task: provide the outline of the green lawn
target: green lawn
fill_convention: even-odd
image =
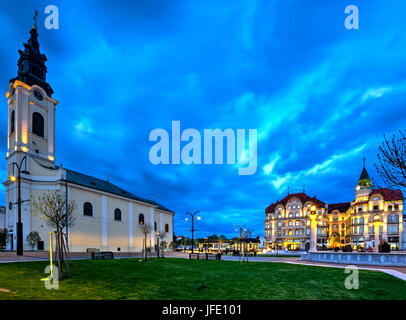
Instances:
[[[0,288],[11,290],[11,292],[0,292],[0,299],[167,299],[276,299],[406,299],[406,282],[384,273],[360,270],[359,275],[359,290],[346,290],[343,283],[348,274],[344,274],[344,269],[307,266],[280,263],[252,262],[243,264],[232,261],[204,261],[168,258],[163,259],[153,259],[146,262],[135,259],[99,260],[78,260],[72,262],[72,279],[63,279],[58,290],[47,290],[41,280],[47,262],[32,262],[0,264]]]

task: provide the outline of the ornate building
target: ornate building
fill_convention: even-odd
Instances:
[[[10,234],[9,249],[16,249],[16,236],[18,216],[16,203],[18,199],[18,184],[15,164],[21,165],[22,169],[20,182],[21,186],[21,199],[25,201],[51,190],[60,190],[66,193],[68,200],[73,199],[77,205],[76,222],[72,230],[66,230],[72,251],[83,251],[89,248],[113,251],[141,251],[143,243],[142,225],[149,223],[153,228],[147,243],[148,247],[154,248],[159,239],[158,234],[163,231],[167,234],[165,239],[167,243],[172,242],[174,212],[154,201],[139,197],[113,184],[107,180],[103,180],[56,165],[55,160],[55,111],[58,103],[52,96],[54,91],[46,79],[47,69],[45,65],[46,57],[40,51],[36,24],[34,23],[30,32],[30,37],[23,50],[19,50],[18,71],[17,77],[10,80],[6,96],[8,104],[7,158],[7,179],[4,183],[6,196],[6,204],[5,225]],[[37,231],[42,239],[37,248],[48,248],[49,231],[52,231],[45,222],[32,214],[31,203],[27,201],[22,204],[23,242],[31,231]],[[23,247],[30,248],[25,242]]]
[[[374,219],[379,219],[381,223],[379,231],[379,239],[388,241],[393,249],[403,249],[403,195],[401,190],[390,190],[385,188],[375,189],[367,172],[364,161],[364,167],[355,190],[355,200],[351,202],[327,204],[315,198],[310,197],[304,193],[290,194],[280,201],[272,204],[265,209],[265,242],[268,249],[279,247],[281,249],[310,249],[310,227],[311,223],[309,215],[311,206],[316,204],[317,212],[317,243],[319,247],[324,244],[328,247],[340,247],[348,245],[355,247],[374,247],[375,230],[373,225]]]

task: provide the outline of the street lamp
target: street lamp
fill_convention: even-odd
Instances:
[[[379,214],[375,214],[373,217],[374,235],[374,247],[375,251],[379,251],[379,231],[380,227],[382,224],[382,222]]]
[[[310,212],[309,216],[311,220],[311,241],[310,252],[314,252],[317,251],[317,241],[316,234],[317,224],[316,220],[317,218],[317,214],[316,212],[317,208],[315,204],[312,204],[310,208]]]
[[[160,232],[158,232],[160,231],[156,232],[157,246],[156,244],[157,250],[156,249],[157,254],[157,258],[161,257],[160,256],[160,252],[159,254],[160,248]]]
[[[198,209],[197,211],[192,214],[193,213],[188,212],[184,213],[186,214],[185,220],[188,221],[188,219],[187,215],[189,215],[191,218],[192,225],[191,230],[187,230],[192,232],[192,254],[194,251],[194,231],[198,231],[194,229],[194,216],[200,212]],[[200,215],[198,215],[197,218],[197,220],[200,220]]]
[[[241,225],[243,226],[236,225],[236,229],[234,230],[239,231],[240,248],[240,252],[242,248],[241,246],[242,232],[242,231],[246,231],[248,229],[244,228],[247,226],[245,225]]]
[[[22,166],[23,162],[27,160],[27,156],[24,156],[19,164],[15,162],[12,163],[13,167],[13,174],[10,178],[11,182],[16,182],[17,180],[17,191],[18,195],[17,202],[13,203],[10,202],[9,207],[10,211],[11,210],[13,205],[17,204],[18,208],[18,220],[16,224],[17,232],[17,255],[21,256],[22,254],[23,256],[23,225],[21,221],[21,204],[31,200],[22,200],[21,197],[21,173],[26,174],[30,174],[26,169],[26,162],[25,163],[25,170],[21,171]],[[14,174],[14,165],[17,169],[17,178]]]

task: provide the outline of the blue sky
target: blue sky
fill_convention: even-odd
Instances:
[[[0,79],[5,93],[9,80],[17,74],[18,51],[28,39],[34,10],[39,10],[39,39],[42,51],[48,58],[48,80],[55,92],[53,97],[59,101],[56,119],[56,161],[68,168],[103,178],[110,175],[110,181],[138,195],[153,198],[175,211],[175,233],[187,235],[189,227],[184,220],[186,211],[200,210],[202,219],[198,222],[199,236],[215,233],[236,236],[235,224],[246,224],[255,235],[263,235],[265,208],[291,191],[301,191],[304,184],[307,193],[329,203],[352,200],[356,183],[362,169],[362,159],[365,154],[370,175],[375,176],[373,165],[383,133],[390,134],[405,128],[406,76],[405,2],[401,1],[196,1],[118,1],[26,1],[2,2],[0,6]],[[147,155],[153,143],[148,141],[149,132],[157,127],[170,131],[172,120],[181,120],[181,129],[258,129],[258,168],[255,175],[241,177],[234,165],[152,165]],[[0,172],[5,181],[7,116],[6,98],[3,98],[3,111],[0,120],[0,151],[4,156]],[[44,29],[44,8],[49,4],[58,5],[60,17],[60,30]],[[353,3],[359,7],[359,30],[346,30],[344,7]],[[3,186],[0,197],[5,199]]]

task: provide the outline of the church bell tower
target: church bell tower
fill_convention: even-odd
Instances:
[[[19,50],[18,71],[18,76],[10,80],[6,96],[8,100],[7,165],[7,174],[9,178],[13,173],[13,162],[18,163],[27,155],[27,162],[35,161],[44,166],[50,168],[55,168],[55,108],[58,102],[52,98],[53,91],[50,85],[46,80],[47,69],[45,63],[47,60],[46,56],[40,52],[36,20],[37,12],[36,13],[28,41],[24,45],[24,50]]]

